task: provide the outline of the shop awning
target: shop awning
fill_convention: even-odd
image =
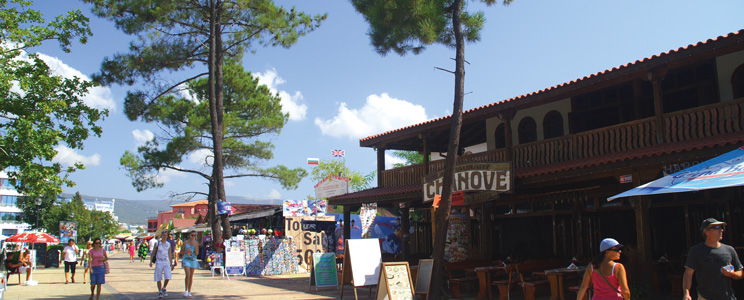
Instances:
[[[675,173],[637,187],[620,194],[610,197],[606,200],[610,201],[617,198],[633,196],[685,192],[719,188],[731,187],[744,185],[744,146],[734,150]]]

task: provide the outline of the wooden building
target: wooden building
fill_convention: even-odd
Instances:
[[[459,208],[469,216],[469,256],[479,259],[502,259],[506,257],[589,256],[595,253],[601,238],[612,237],[639,250],[643,260],[657,259],[663,255],[678,259],[686,254],[690,246],[701,241],[699,226],[703,218],[714,217],[730,222],[724,242],[744,250],[744,205],[741,187],[697,192],[626,198],[608,202],[606,198],[744,145],[744,30],[669,51],[535,92],[464,111],[460,143],[463,148],[485,144],[486,150],[458,157],[457,164],[501,162],[511,163],[511,190],[503,193],[466,192],[472,199]],[[423,202],[423,177],[444,168],[444,160],[426,161],[421,164],[385,170],[385,150],[411,150],[429,154],[446,153],[451,117],[447,116],[361,139],[360,146],[376,149],[378,162],[378,187],[329,199],[331,205],[343,205],[346,214],[365,203],[377,202],[378,206],[403,207],[402,225],[408,227],[408,208],[429,208],[432,202]],[[414,224],[416,232],[407,238],[403,253],[426,255],[431,253],[431,226],[429,217]]]

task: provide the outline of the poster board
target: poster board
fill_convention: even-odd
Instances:
[[[229,275],[245,275],[245,253],[242,247],[230,247],[225,249],[225,273]]]
[[[297,249],[297,255],[300,260],[299,265],[301,267],[308,271],[310,270],[310,263],[309,258],[311,258],[313,253],[322,253],[328,251],[323,251],[323,242],[324,234],[320,232],[306,231],[302,229],[302,220],[323,221],[334,221],[333,216],[324,216],[320,217],[289,217],[285,218],[285,235],[294,239]]]
[[[376,300],[410,300],[414,299],[413,283],[410,273],[410,268],[407,262],[392,262],[388,263],[383,263],[380,271],[379,280],[375,297]]]
[[[380,269],[382,261],[380,247],[378,239],[349,239],[345,241],[343,267],[342,271],[341,294],[341,299],[343,299],[343,292],[345,284],[351,284],[354,288],[355,296],[357,287],[366,286],[372,286],[378,283]]]
[[[336,265],[336,258],[334,252],[328,252],[324,253],[313,253],[313,266],[311,270],[310,285],[315,286],[317,291],[317,287],[338,287],[338,277]]]
[[[66,245],[71,238],[77,240],[77,232],[78,234],[77,225],[77,221],[59,221],[60,243]]]
[[[418,273],[416,282],[415,287],[415,294],[425,294],[428,300],[428,297],[430,286],[433,267],[433,259],[420,259],[418,266]]]

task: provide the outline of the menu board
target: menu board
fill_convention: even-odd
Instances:
[[[432,273],[433,267],[433,259],[420,259],[418,266],[418,273],[416,282],[415,289],[416,294],[429,294]]]
[[[325,253],[313,253],[313,265],[311,277],[311,286],[315,285],[317,287],[333,287],[338,286],[338,277],[336,265],[335,252],[329,252]]]
[[[410,274],[410,269],[407,262],[392,262],[390,263],[383,263],[381,268],[380,275],[378,282],[378,286],[375,298],[377,300],[414,300],[413,283]]]

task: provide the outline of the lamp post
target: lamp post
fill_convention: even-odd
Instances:
[[[38,226],[39,220],[39,215],[40,207],[42,203],[42,199],[38,198],[35,201],[35,203],[37,207],[36,222],[36,226],[34,227],[38,230],[39,228],[39,224]]]

